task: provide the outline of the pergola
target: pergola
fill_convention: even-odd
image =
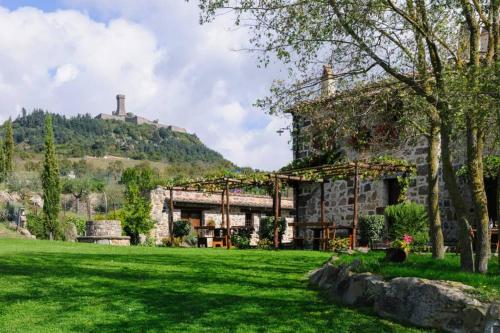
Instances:
[[[295,222],[288,225],[294,227],[294,239],[296,239],[298,228],[320,228],[323,232],[321,239],[323,243],[323,249],[326,249],[330,228],[336,228],[327,224],[325,213],[325,183],[331,180],[353,180],[354,185],[353,212],[352,231],[352,238],[351,247],[356,247],[356,232],[358,223],[359,207],[359,190],[360,178],[377,178],[390,175],[408,175],[414,172],[415,167],[409,164],[380,161],[373,162],[361,161],[355,161],[325,165],[267,173],[261,173],[247,176],[229,177],[205,178],[194,181],[178,183],[168,187],[170,191],[169,212],[169,229],[172,236],[173,222],[174,190],[204,192],[221,194],[221,207],[222,223],[227,227],[227,237],[226,246],[230,247],[231,226],[229,206],[230,190],[252,187],[266,187],[272,190],[274,218],[274,245],[277,249],[279,245],[279,237],[278,222],[281,217],[281,199],[280,190],[283,185],[294,186],[300,183],[320,183],[320,221],[299,222],[298,205],[298,193],[296,192]]]

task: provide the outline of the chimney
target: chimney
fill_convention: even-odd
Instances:
[[[125,103],[125,95],[122,95],[120,94],[116,96],[117,102],[117,109],[115,112],[116,115],[121,116],[126,116]]]
[[[335,91],[335,83],[334,79],[332,66],[329,64],[327,64],[323,66],[323,73],[321,79],[321,97],[324,98],[332,97],[334,95]]]

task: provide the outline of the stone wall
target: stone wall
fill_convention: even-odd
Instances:
[[[86,232],[85,236],[77,237],[78,242],[99,244],[114,245],[126,246],[130,245],[130,236],[122,236],[122,232],[121,223],[119,220],[100,220],[96,221],[86,221]]]
[[[122,231],[121,222],[118,220],[100,220],[96,221],[86,221],[86,230],[85,232],[86,236],[122,236]]]

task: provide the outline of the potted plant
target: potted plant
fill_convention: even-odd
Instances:
[[[407,234],[405,234],[402,239],[396,240],[391,243],[391,247],[387,249],[386,257],[389,261],[396,262],[401,262],[405,261],[410,251],[411,247],[410,245],[413,241],[413,237]]]

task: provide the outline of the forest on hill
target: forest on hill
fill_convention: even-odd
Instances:
[[[139,125],[113,120],[98,120],[88,114],[71,117],[56,114],[52,115],[56,145],[58,154],[67,157],[81,158],[85,156],[101,157],[106,155],[110,155],[140,160],[145,160],[163,162],[175,164],[190,163],[204,164],[212,167],[231,168],[235,166],[217,152],[207,147],[196,135],[192,134],[175,132],[168,128],[158,128],[147,124]],[[46,111],[37,109],[28,114],[24,109],[22,115],[13,121],[15,143],[25,151],[29,152],[38,153],[43,151],[44,141],[43,125]]]

